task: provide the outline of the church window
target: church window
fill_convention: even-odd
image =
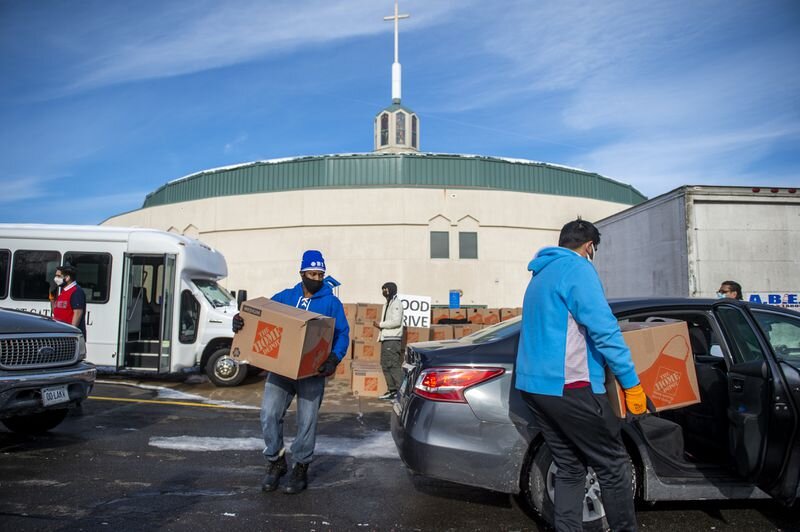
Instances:
[[[449,233],[445,231],[430,231],[430,257],[433,259],[445,259],[449,258]]]
[[[477,259],[478,257],[477,232],[459,232],[459,259]]]
[[[380,122],[380,145],[384,146],[388,145],[389,139],[389,114],[385,113],[381,115]]]
[[[418,147],[418,120],[416,115],[412,115],[411,124],[411,129],[412,141],[411,145],[414,149]]]
[[[395,114],[396,118],[396,144],[401,145],[406,144],[406,116],[404,112],[399,112]]]

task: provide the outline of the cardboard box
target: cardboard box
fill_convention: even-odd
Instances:
[[[450,309],[446,308],[435,308],[431,310],[431,324],[438,324],[441,319],[450,319]]]
[[[428,341],[430,337],[430,330],[427,328],[408,327],[404,329],[405,331],[405,343],[408,344]]]
[[[245,325],[233,338],[231,353],[234,359],[292,379],[299,379],[317,375],[317,369],[327,358],[330,353],[334,329],[335,320],[329,317],[299,309],[262,297],[243,302],[240,313]]]
[[[460,308],[458,309],[449,309],[449,318],[455,320],[467,320],[467,309]]]
[[[336,371],[332,377],[333,379],[347,382],[349,385],[352,381],[352,360],[348,358],[344,358],[339,364],[336,369]]]
[[[481,309],[483,316],[483,325],[490,325],[495,324],[500,322],[500,309]]]
[[[357,308],[357,304],[348,303],[343,304],[343,308],[347,321],[351,328],[356,321]]]
[[[383,372],[379,364],[375,363],[366,363],[354,361],[352,365],[352,383],[351,388],[354,395],[365,397],[377,397],[386,393],[388,389]]]
[[[381,343],[379,342],[357,340],[353,342],[353,359],[362,362],[368,361],[369,362],[380,362]]]
[[[485,327],[479,324],[458,324],[453,326],[453,338],[456,339],[461,338],[479,330]]]
[[[372,323],[374,321],[381,321],[381,317],[382,305],[359,303],[358,302],[357,307],[356,322]]]
[[[500,308],[500,320],[505,321],[521,314],[521,308]]]
[[[645,392],[652,401],[658,411],[678,408],[701,402],[700,398],[692,351],[686,323],[682,321],[668,321],[666,322],[634,322],[620,324],[625,342],[629,346],[636,369]],[[624,393],[608,367],[606,373],[606,388],[612,408],[618,417],[624,417],[626,411]]]
[[[377,341],[379,336],[380,330],[374,327],[371,322],[362,322],[360,321],[355,323],[351,329],[351,338],[355,340],[373,341]]]
[[[453,326],[449,325],[433,325],[430,329],[430,340],[436,341],[453,339]]]

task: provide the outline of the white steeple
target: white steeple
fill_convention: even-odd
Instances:
[[[395,0],[395,6],[394,15],[384,17],[384,21],[394,21],[394,61],[392,65],[392,98],[395,103],[400,103],[401,99],[401,93],[402,77],[401,66],[399,62],[399,20],[409,18],[408,14],[399,15],[399,9],[398,0]]]
[[[419,117],[410,109],[401,104],[401,66],[399,62],[399,19],[409,18],[408,14],[399,14],[398,0],[395,0],[394,15],[383,18],[387,21],[394,21],[394,61],[392,65],[392,104],[378,113],[374,120],[374,144],[376,152],[401,153],[419,151],[420,131]]]

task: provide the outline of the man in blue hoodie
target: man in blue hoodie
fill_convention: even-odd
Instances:
[[[318,369],[318,376],[295,380],[272,373],[268,374],[265,385],[260,416],[265,447],[263,453],[267,460],[267,471],[262,483],[262,490],[267,492],[276,490],[280,480],[288,471],[283,438],[283,423],[286,412],[293,399],[297,395],[297,434],[290,451],[294,462],[291,477],[283,493],[296,494],[306,489],[308,467],[313,457],[318,416],[327,377],[334,373],[338,364],[346,354],[349,342],[349,327],[341,302],[333,293],[330,286],[323,281],[326,269],[323,255],[318,250],[309,250],[303,253],[300,270],[301,282],[274,295],[271,300],[334,318],[335,326],[330,356]],[[233,331],[238,332],[243,326],[243,321],[237,313],[233,320]]]
[[[627,407],[635,416],[646,412],[646,397],[640,385],[629,350],[624,341],[618,324],[607,302],[597,273],[591,262],[600,242],[600,233],[593,224],[579,219],[568,223],[561,230],[558,247],[547,247],[540,250],[528,266],[533,275],[524,296],[521,333],[516,362],[516,385],[531,411],[557,466],[555,482],[555,524],[558,531],[582,531],[582,512],[587,466],[592,466],[599,480],[608,522],[613,531],[636,530],[629,460],[620,435],[620,421],[612,411],[605,393],[605,365],[609,366],[625,391]]]

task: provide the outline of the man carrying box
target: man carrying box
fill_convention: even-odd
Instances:
[[[386,282],[382,287],[382,294],[386,301],[383,311],[383,321],[373,321],[373,326],[380,330],[379,339],[381,346],[380,362],[388,388],[387,392],[380,396],[379,399],[391,400],[395,398],[403,379],[401,342],[403,334],[403,309],[401,300],[397,296],[397,285],[392,282]]]
[[[604,366],[609,366],[624,389],[627,407],[633,415],[645,414],[647,398],[639,382],[629,350],[623,339],[619,326],[606,300],[597,272],[591,264],[600,241],[600,233],[593,224],[579,219],[568,223],[561,230],[558,247],[543,247],[528,265],[532,278],[524,295],[521,332],[516,363],[516,386],[530,409],[558,468],[555,480],[555,526],[558,531],[582,531],[582,506],[587,466],[592,466],[599,480],[608,522],[613,531],[633,530],[637,529],[631,485],[630,463],[620,435],[620,422],[611,409],[606,394]]]
[[[318,369],[318,376],[295,380],[270,372],[266,379],[260,416],[265,446],[263,453],[268,461],[266,474],[262,483],[262,490],[266,492],[276,490],[280,480],[288,471],[283,438],[283,421],[287,410],[293,399],[297,395],[297,435],[291,447],[291,452],[294,464],[289,482],[283,493],[296,494],[306,489],[308,464],[312,461],[315,444],[318,413],[324,392],[326,377],[333,375],[338,364],[345,355],[349,344],[349,326],[341,303],[324,281],[325,265],[322,254],[316,250],[308,250],[303,254],[300,271],[301,282],[274,295],[271,300],[334,318],[335,324],[331,352],[326,360]],[[244,320],[237,314],[233,319],[233,332],[237,332],[243,328]]]

